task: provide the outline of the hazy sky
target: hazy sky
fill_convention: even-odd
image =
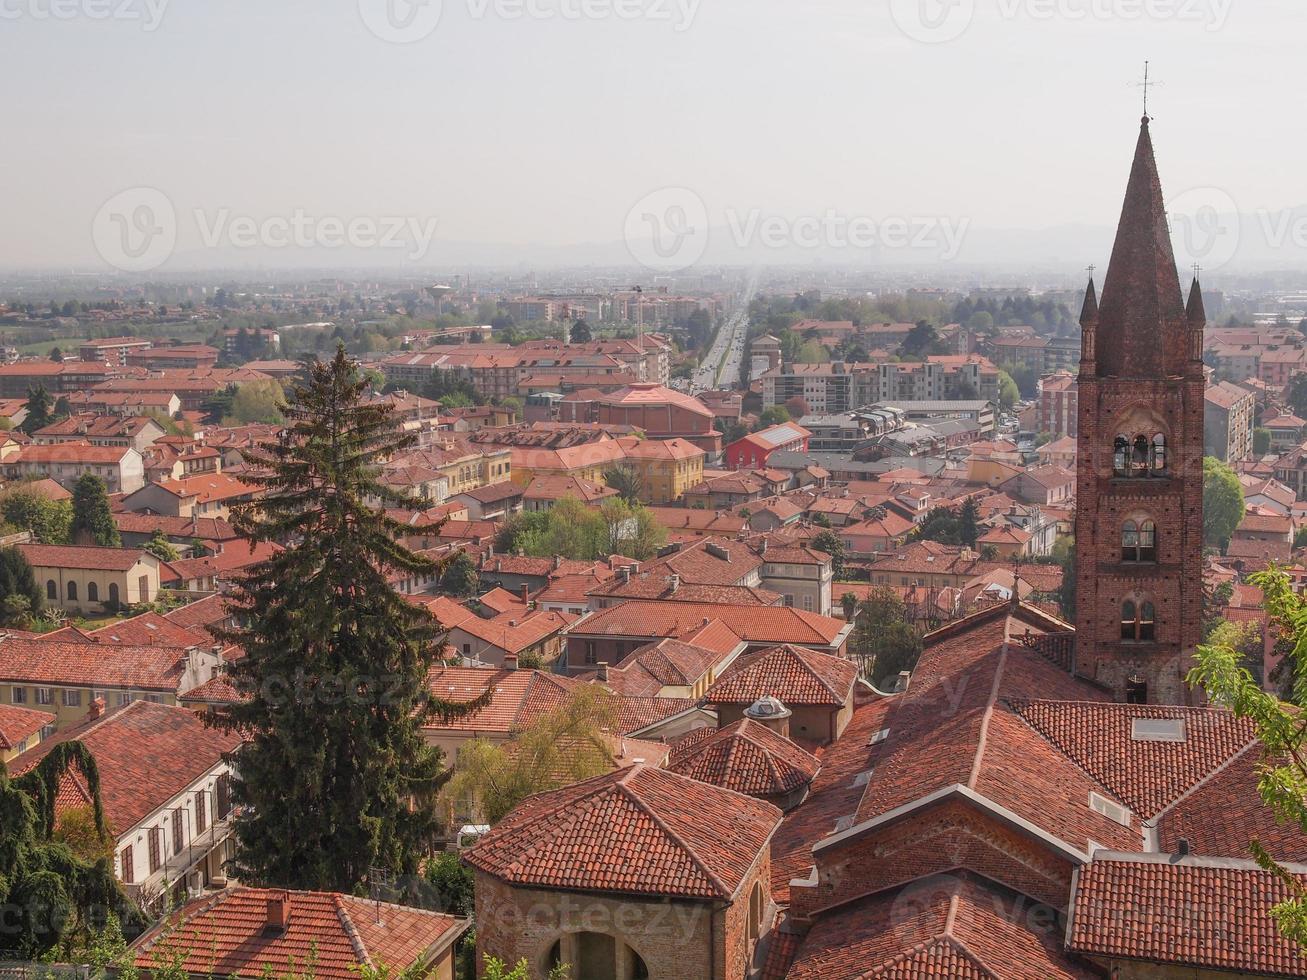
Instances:
[[[406,219],[404,237],[434,222],[439,241],[549,245],[621,241],[630,208],[645,195],[669,186],[692,189],[714,225],[755,215],[945,217],[991,228],[1035,228],[1066,223],[1115,224],[1140,114],[1139,74],[1147,57],[1159,82],[1149,100],[1158,160],[1169,197],[1196,187],[1247,212],[1304,205],[1301,48],[1307,29],[1303,0],[804,0],[445,0],[410,9],[400,0],[297,0],[0,0],[0,85],[4,90],[0,267],[74,264],[102,268],[90,229],[105,202],[128,188],[153,188],[176,209],[178,251],[231,244],[232,219]],[[421,37],[406,44],[383,41],[379,32]]]

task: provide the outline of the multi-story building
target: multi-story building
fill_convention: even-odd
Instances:
[[[129,446],[115,445],[93,445],[88,442],[64,442],[56,444],[23,446],[18,453],[5,456],[0,463],[8,479],[52,479],[69,490],[84,474],[93,474],[104,480],[109,493],[131,493],[144,485],[144,466],[141,453]]]
[[[707,455],[703,449],[681,438],[661,439],[631,439],[622,439],[626,465],[633,467],[640,476],[641,499],[645,504],[663,505],[680,500],[688,489],[703,482],[704,461]]]
[[[810,434],[808,430],[792,421],[768,427],[747,435],[727,446],[724,452],[724,462],[729,469],[757,469],[765,467],[770,456],[777,451],[807,452]]]
[[[61,743],[76,738],[95,759],[105,820],[112,833],[114,872],[130,896],[144,907],[156,911],[174,888],[195,899],[212,886],[226,884],[225,862],[231,857],[231,755],[241,746],[242,735],[206,725],[197,714],[186,708],[138,700],[107,713],[99,696],[83,712],[83,719],[13,760],[10,771],[20,774],[33,768]],[[88,798],[79,778],[73,777],[68,798],[61,789],[55,809],[72,808]]]
[[[1049,433],[1055,439],[1064,436],[1078,436],[1078,398],[1076,377],[1069,372],[1060,371],[1040,380],[1038,397],[1036,401],[1036,433]]]
[[[880,402],[946,400],[982,398],[997,403],[999,369],[986,358],[979,355],[934,355],[921,362],[889,362],[876,365],[879,383],[875,401]]]
[[[1195,697],[1186,680],[1201,633],[1203,556],[1202,471],[1205,376],[1202,358],[1205,317],[1199,285],[1195,278],[1185,307],[1167,228],[1164,203],[1145,116],[1100,304],[1090,283],[1081,317],[1083,347],[1079,380],[1080,416],[1075,534],[1077,545],[1076,669],[1129,702],[1183,704]]]
[[[79,346],[79,356],[82,361],[97,363],[109,363],[126,366],[129,362],[129,354],[150,349],[153,345],[152,340],[128,336],[87,340]]]
[[[1205,393],[1204,410],[1204,450],[1206,454],[1228,462],[1240,461],[1252,458],[1256,399],[1253,393],[1233,383],[1221,381],[1208,385]]]
[[[801,397],[813,414],[838,414],[848,412],[877,402],[880,385],[879,366],[872,364],[847,364],[841,360],[818,364],[783,364],[764,373],[762,377],[764,408],[783,404],[792,398]]]

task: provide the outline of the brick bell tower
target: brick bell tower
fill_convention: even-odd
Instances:
[[[1205,314],[1196,275],[1186,308],[1182,297],[1146,115],[1142,123],[1100,304],[1091,277],[1081,315],[1082,349],[1078,382],[1079,413],[1076,538],[1076,672],[1108,685],[1120,701],[1184,704],[1198,699],[1183,681],[1200,637],[1203,535],[1202,496],[1204,389],[1202,354]]]

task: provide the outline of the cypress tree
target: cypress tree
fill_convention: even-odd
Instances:
[[[74,545],[96,545],[104,547],[121,547],[121,540],[108,499],[105,481],[101,477],[86,472],[74,484],[72,504],[73,508],[73,519],[70,531],[70,539]]]
[[[282,437],[247,455],[265,494],[233,509],[233,525],[251,542],[276,542],[286,546],[238,579],[232,597],[250,625],[223,634],[246,651],[229,669],[234,684],[249,698],[220,712],[216,723],[239,728],[248,735],[232,790],[237,803],[235,871],[242,880],[292,888],[354,891],[375,866],[394,874],[414,875],[439,827],[433,797],[448,778],[439,750],[424,742],[422,726],[430,718],[452,719],[483,706],[488,696],[471,703],[446,702],[432,695],[427,673],[439,662],[443,645],[440,625],[425,609],[407,601],[388,584],[387,572],[433,573],[437,564],[398,543],[413,529],[389,518],[374,502],[412,508],[416,502],[379,482],[380,462],[413,444],[415,435],[403,432],[390,407],[361,402],[367,383],[340,345],[331,363],[314,363],[309,383],[294,388]]]

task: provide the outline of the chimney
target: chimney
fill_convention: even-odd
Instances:
[[[88,721],[100,718],[103,714],[105,709],[105,701],[103,697],[96,697],[91,700],[86,717]]]
[[[518,658],[516,654],[506,653],[503,659],[503,667],[507,670],[518,670]]]
[[[622,583],[629,583],[631,576],[630,565],[624,565],[619,570],[619,577]]]
[[[264,930],[265,934],[277,935],[285,933],[288,928],[291,911],[290,895],[288,891],[278,891],[270,895],[267,902],[267,911]]]
[[[759,555],[764,556],[766,555],[768,543],[768,538],[764,536],[760,541],[759,550]]]
[[[529,598],[529,586],[526,582],[521,585],[521,600],[524,604],[528,602]]]
[[[597,663],[597,679],[601,682],[607,682],[608,678],[608,672],[609,664],[605,661]]]
[[[679,575],[673,574],[668,577],[668,589],[670,594],[674,594],[678,591],[680,583],[680,579]]]
[[[553,561],[553,567],[555,571],[561,568],[562,557],[559,555],[555,555]]]

